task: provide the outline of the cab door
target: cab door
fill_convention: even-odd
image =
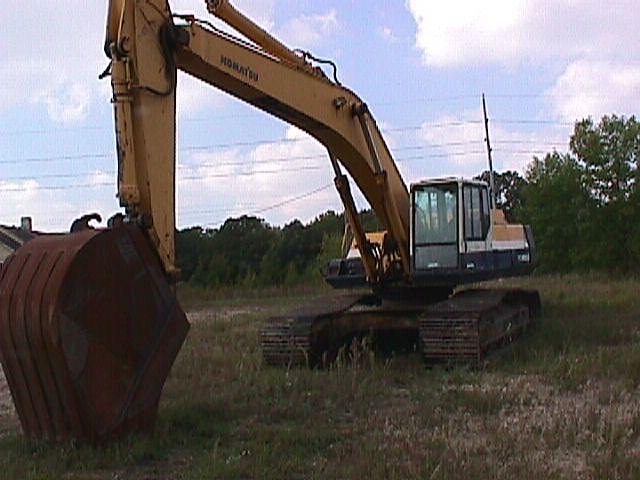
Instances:
[[[459,265],[459,250],[458,183],[448,183],[419,185],[414,187],[412,200],[413,210],[412,224],[413,264],[414,271],[421,271],[437,269],[457,269]]]
[[[463,210],[463,253],[485,252],[489,250],[490,242],[489,234],[491,225],[488,189],[486,185],[469,183],[463,184],[462,198]]]

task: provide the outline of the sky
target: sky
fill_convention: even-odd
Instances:
[[[407,184],[431,177],[478,175],[487,165],[481,94],[486,95],[495,170],[516,170],[523,174],[533,158],[552,151],[566,152],[574,122],[590,116],[597,121],[603,114],[636,115],[640,109],[640,10],[636,0],[411,0],[390,2],[382,0],[231,0],[232,4],[292,48],[301,48],[336,61],[339,79],[368,103]],[[97,211],[106,218],[117,212],[113,118],[109,80],[97,80],[108,63],[102,49],[107,2],[79,0],[33,2],[10,0],[1,13],[4,34],[0,54],[0,224],[16,225],[22,216],[31,216],[35,230],[64,231],[81,214]],[[273,225],[283,225],[297,218],[306,223],[328,209],[343,211],[332,183],[332,170],[323,147],[304,133],[186,75],[180,73],[177,94],[177,227],[218,227],[228,216],[257,215]],[[192,13],[219,26],[220,22],[207,13],[204,0],[171,0],[174,13]],[[361,208],[367,206],[360,195],[355,199]]]

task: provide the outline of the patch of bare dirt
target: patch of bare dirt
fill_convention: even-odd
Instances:
[[[532,478],[539,476],[559,476],[563,478],[590,478],[594,476],[593,462],[608,455],[615,449],[627,456],[640,456],[640,404],[637,400],[640,390],[628,391],[622,385],[611,382],[588,382],[577,392],[569,392],[547,383],[537,376],[529,375],[506,377],[495,375],[485,375],[475,384],[442,385],[442,397],[433,410],[420,414],[420,404],[405,399],[393,408],[378,409],[369,420],[383,436],[385,449],[393,449],[397,452],[423,450],[434,444],[445,444],[449,461],[462,465],[471,459],[495,466],[497,477],[506,478],[513,472],[524,471],[532,472]],[[449,410],[443,402],[457,400],[458,405]],[[482,411],[488,403],[491,411]]]
[[[13,413],[13,405],[8,385],[1,366],[0,367],[0,416],[4,416]]]
[[[626,448],[630,453],[637,437],[636,423],[640,415],[640,403],[635,400],[638,392],[629,392],[619,385],[607,382],[589,382],[577,392],[561,391],[558,387],[547,384],[537,377],[524,375],[505,379],[498,377],[488,376],[482,384],[459,386],[461,391],[477,391],[494,396],[503,404],[496,415],[485,416],[477,415],[463,409],[456,413],[442,433],[451,447],[460,452],[473,453],[495,450],[499,451],[510,444],[512,449],[521,449],[521,457],[544,473],[571,478],[583,478],[591,474],[588,457],[608,452],[613,448]]]
[[[217,321],[221,321],[225,322],[230,321],[239,316],[254,314],[263,310],[256,306],[244,306],[240,307],[234,307],[210,308],[199,310],[191,311],[186,314],[191,323],[196,323]]]
[[[12,399],[4,373],[0,365],[0,437],[4,435],[9,427],[15,424],[15,411]]]

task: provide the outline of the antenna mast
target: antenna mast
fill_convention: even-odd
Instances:
[[[496,208],[496,195],[495,186],[493,165],[492,158],[492,149],[490,144],[489,129],[489,122],[487,112],[485,97],[483,92],[482,97],[483,113],[484,117],[485,133],[486,137],[485,138],[486,142],[488,159],[489,169],[489,174],[490,192],[491,190],[490,198],[491,208],[494,209]]]

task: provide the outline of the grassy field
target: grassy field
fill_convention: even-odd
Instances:
[[[365,349],[358,350],[355,362],[340,362],[329,370],[275,369],[263,366],[256,334],[264,318],[305,302],[303,295],[259,299],[189,300],[192,329],[165,388],[157,428],[153,438],[133,438],[100,450],[29,443],[22,438],[12,414],[0,415],[0,478],[174,479],[233,478],[287,479],[340,478],[350,479],[537,478],[640,478],[640,280],[612,280],[596,276],[534,277],[514,284],[540,289],[544,311],[535,328],[513,345],[490,356],[481,369],[425,369],[417,353],[381,360]]]

